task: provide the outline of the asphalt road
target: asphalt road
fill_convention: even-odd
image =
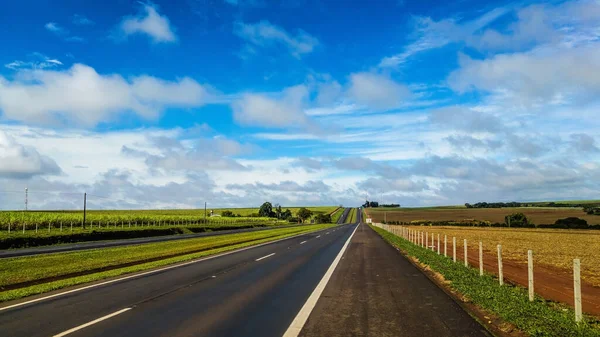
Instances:
[[[145,276],[88,289],[6,310],[1,308],[15,303],[6,303],[0,306],[0,336],[20,337],[52,336],[125,309],[130,309],[100,322],[73,332],[68,336],[281,336],[285,331],[357,225],[343,225],[327,230],[301,236]]]
[[[484,329],[423,274],[365,225],[350,224],[275,242],[153,273],[92,287],[46,299],[49,294],[0,305],[0,336],[172,336],[282,336],[299,313],[319,283],[355,230],[355,234],[313,309],[308,311],[306,324],[300,331],[300,336],[486,336]]]
[[[490,336],[487,331],[468,314],[452,299],[395,249],[365,224],[359,226],[345,253],[313,310],[300,334],[301,337],[326,336],[471,336]]]
[[[338,218],[337,224],[342,224],[346,223],[347,218],[350,212],[351,208],[345,208],[342,214],[339,219]]]

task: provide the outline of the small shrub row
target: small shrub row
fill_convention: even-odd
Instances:
[[[17,234],[9,236],[0,237],[0,249],[9,249],[42,246],[60,244],[108,240],[115,240],[164,236],[208,232],[213,231],[242,229],[258,227],[265,227],[268,225],[262,224],[245,224],[247,225],[224,226],[196,226],[182,227],[146,228],[94,230],[87,232],[72,233],[68,232],[48,233],[41,232],[36,235],[24,234]]]

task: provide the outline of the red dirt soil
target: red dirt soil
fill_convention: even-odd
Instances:
[[[548,300],[565,303],[573,307],[574,303],[573,278],[572,271],[546,265],[536,264],[534,259],[534,289],[536,294]],[[527,265],[513,260],[503,259],[504,281],[510,283],[517,284],[527,288],[528,280],[528,276]],[[582,308],[585,313],[600,317],[600,288],[591,285],[582,281],[581,285],[582,299]],[[498,270],[497,255],[483,251],[484,270],[489,274],[498,275]],[[479,257],[478,249],[468,249],[468,262],[470,267],[479,269]],[[457,243],[457,263],[464,263],[463,251],[464,251],[462,244]],[[452,249],[452,243],[448,242],[448,255],[451,259]],[[441,254],[443,254],[443,241],[441,243]],[[437,248],[437,241],[435,245]]]

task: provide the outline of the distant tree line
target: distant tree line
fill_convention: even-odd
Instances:
[[[260,206],[258,213],[249,214],[250,217],[263,217],[276,218],[280,220],[286,220],[292,223],[303,222],[314,216],[315,223],[331,223],[331,218],[330,214],[326,214],[319,212],[315,214],[310,210],[303,207],[299,209],[295,217],[294,217],[292,212],[288,209],[283,210],[281,206],[277,204],[275,205],[267,201]],[[225,210],[220,214],[225,217],[239,217],[239,214],[235,214],[229,210]]]
[[[373,208],[382,207],[397,208],[401,207],[400,204],[380,204],[376,201],[368,201],[368,200],[361,206],[364,208]]]
[[[503,208],[526,207],[553,207],[576,208],[582,208],[587,214],[594,215],[600,215],[600,204],[596,203],[567,203],[545,202],[528,203],[514,202],[495,202],[491,203],[485,202],[479,202],[474,204],[466,203],[465,206],[467,208]]]

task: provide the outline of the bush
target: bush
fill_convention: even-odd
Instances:
[[[562,226],[559,228],[567,228],[584,229],[588,228],[588,224],[586,220],[575,217],[567,217],[569,218],[560,219],[555,222],[555,225],[560,226]]]
[[[221,215],[224,217],[233,217],[235,216],[233,212],[229,210],[226,210],[221,213]]]
[[[515,213],[505,217],[505,223],[506,223],[508,227],[530,227],[529,222],[526,216],[522,213]]]
[[[332,220],[330,215],[328,214],[317,214],[315,217],[315,222],[320,224],[323,223],[323,224],[327,223],[331,223]]]

